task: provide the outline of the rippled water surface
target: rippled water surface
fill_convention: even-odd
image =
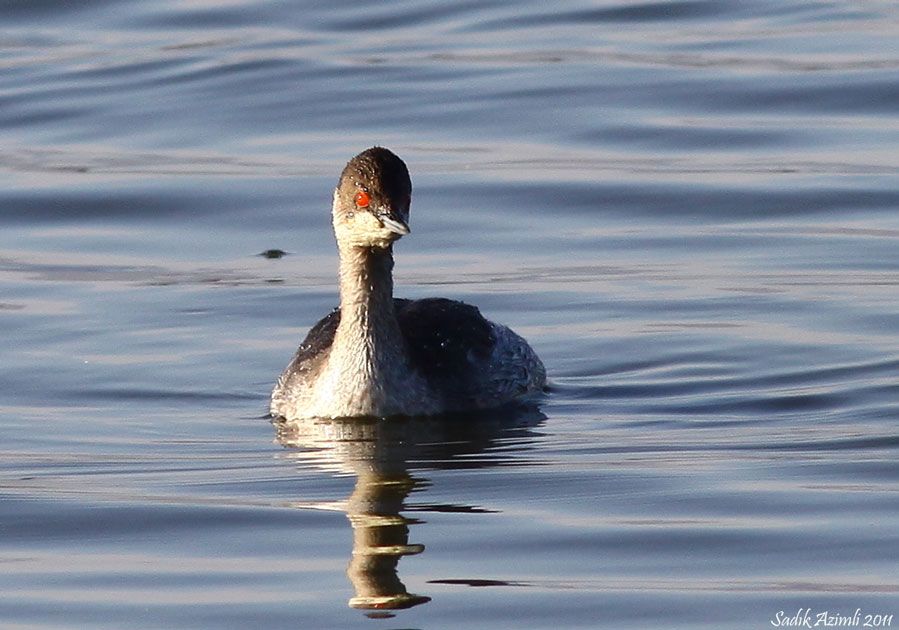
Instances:
[[[3,3],[0,13],[0,413],[0,626],[12,628],[771,628],[802,615],[828,613],[899,628],[899,6],[889,1],[431,2],[320,4],[241,1],[53,2]],[[461,298],[526,336],[546,363],[553,387],[539,407],[474,417],[272,425],[266,414],[270,386],[311,324],[335,305],[335,255],[328,216],[331,190],[346,159],[371,144],[388,145],[408,161],[414,181],[413,233],[397,244],[397,295]]]

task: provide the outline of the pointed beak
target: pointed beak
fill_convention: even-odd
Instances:
[[[411,230],[406,221],[399,217],[396,213],[387,210],[378,214],[377,217],[385,228],[401,236],[409,234]]]

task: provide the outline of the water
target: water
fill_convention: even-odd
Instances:
[[[0,626],[12,628],[768,628],[802,614],[889,615],[880,626],[899,625],[899,151],[899,10],[893,2],[751,2],[441,3],[424,0],[329,7],[280,2],[107,2],[9,2],[0,9],[0,321],[5,339],[0,366]],[[308,326],[335,305],[335,253],[327,222],[331,190],[346,159],[375,143],[391,147],[409,163],[414,180],[413,233],[397,246],[397,294],[461,298],[528,337],[548,367],[553,389],[537,409],[473,418],[274,426],[266,418],[268,392]],[[271,248],[290,252],[277,260],[258,255]]]

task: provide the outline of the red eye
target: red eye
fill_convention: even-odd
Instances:
[[[361,190],[356,193],[355,198],[355,203],[357,207],[364,208],[368,207],[371,201],[370,196],[367,192]]]

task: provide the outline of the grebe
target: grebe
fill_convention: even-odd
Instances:
[[[339,284],[340,306],[315,324],[278,380],[271,397],[270,414],[290,420],[363,416],[428,415],[498,407],[542,390],[546,379],[544,365],[524,339],[506,327],[486,320],[474,306],[442,298],[412,300],[393,298],[393,242],[410,232],[408,225],[412,186],[406,164],[387,148],[372,147],[352,158],[345,167],[333,196],[332,221],[339,253]]]

